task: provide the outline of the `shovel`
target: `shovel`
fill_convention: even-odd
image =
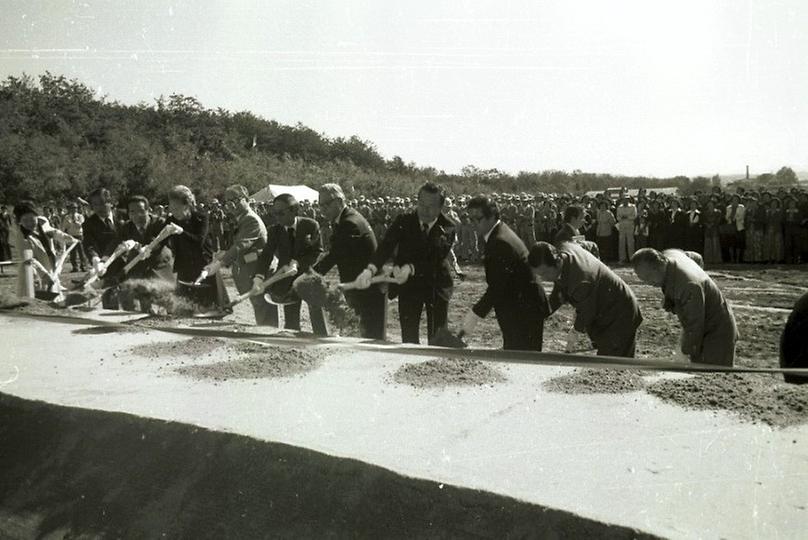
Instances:
[[[146,252],[152,253],[163,241],[174,234],[179,234],[171,224],[164,227],[160,232],[148,245],[148,246],[124,266],[124,272],[127,274],[140,262],[146,258]]]
[[[286,278],[293,276],[298,272],[295,268],[278,272],[263,282],[262,282],[260,292],[254,292],[252,289],[242,294],[231,301],[227,305],[224,309],[214,310],[193,315],[193,318],[204,319],[220,319],[231,313],[234,306],[253,296],[263,294],[265,289],[271,285]],[[210,285],[196,283],[187,285],[201,287]],[[205,277],[200,276],[202,280]],[[206,277],[204,270],[203,273]]]
[[[393,266],[389,264],[382,266],[381,272],[377,275],[372,277],[370,281],[371,284],[386,283],[390,283],[403,284],[396,279],[392,275]],[[344,291],[349,290],[360,289],[356,279],[352,282],[340,283],[336,286]]]

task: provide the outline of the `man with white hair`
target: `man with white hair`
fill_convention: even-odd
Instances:
[[[330,238],[330,249],[315,265],[314,270],[325,275],[333,266],[337,266],[341,282],[352,282],[368,265],[377,248],[377,239],[368,221],[356,210],[347,206],[344,193],[338,184],[323,184],[319,190],[319,208],[326,220],[333,223],[333,232]],[[344,292],[347,302],[359,315],[361,337],[386,340],[386,323],[387,297],[376,284],[363,290],[353,290]]]

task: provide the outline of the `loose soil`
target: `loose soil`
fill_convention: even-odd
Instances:
[[[205,337],[194,337],[186,340],[143,344],[131,348],[129,351],[138,356],[151,359],[159,359],[166,356],[177,357],[181,356],[194,357],[199,357],[209,355],[214,351],[226,345],[221,339]]]
[[[642,376],[644,372],[635,370],[599,369],[576,369],[574,372],[549,379],[543,383],[543,387],[546,391],[571,394],[612,394],[639,391],[645,387],[646,383]]]
[[[410,363],[402,365],[392,376],[392,380],[397,383],[409,385],[418,388],[438,388],[450,386],[469,386],[494,385],[508,380],[500,370],[491,367],[481,361],[462,358],[441,358],[418,363]]]
[[[227,360],[203,365],[185,366],[175,369],[178,373],[197,379],[211,379],[217,381],[236,379],[282,378],[306,373],[315,369],[321,365],[323,356],[299,349],[290,347],[265,346],[252,343],[241,343],[227,347]]]
[[[774,427],[784,427],[801,424],[808,422],[808,387],[782,383],[775,377],[750,374],[735,374],[714,373],[702,374],[684,379],[668,379],[655,382],[647,386],[647,391],[663,400],[689,409],[729,411],[748,421],[764,423]]]

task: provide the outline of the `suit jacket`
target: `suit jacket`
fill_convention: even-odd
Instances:
[[[315,271],[325,275],[335,264],[338,268],[341,282],[353,281],[366,268],[377,248],[377,243],[375,235],[368,221],[358,212],[352,208],[346,207],[339,216],[330,239],[331,247],[315,266]]]
[[[725,333],[737,336],[737,329],[733,313],[719,289],[708,275],[684,252],[675,248],[662,252],[669,261],[662,288],[666,303],[678,317],[683,329],[682,353],[699,356],[704,338],[707,333]]]
[[[275,256],[278,260],[278,267],[286,265],[293,259],[298,262],[298,275],[308,270],[317,260],[323,252],[319,230],[319,225],[314,219],[298,216],[294,225],[295,235],[294,245],[291,245],[287,229],[281,225],[273,225],[268,231],[266,244],[259,257],[256,266],[256,275],[265,276],[269,274],[269,268]]]
[[[534,314],[538,311],[542,319],[549,314],[547,299],[543,289],[536,281],[527,261],[528,250],[520,238],[504,223],[499,223],[492,229],[485,246],[484,264],[486,276],[487,288],[480,300],[473,307],[474,314],[484,318],[492,308],[496,309],[499,316],[510,311],[521,316],[528,312]]]
[[[409,212],[397,216],[389,228],[371,261],[378,269],[391,258],[396,265],[413,264],[416,273],[400,288],[402,294],[409,293],[430,295],[434,293],[446,300],[450,299],[453,289],[452,269],[448,257],[456,237],[454,225],[441,213],[430,230],[428,237],[424,238],[417,212]]]
[[[196,211],[192,211],[191,215],[186,220],[178,220],[173,216],[169,216],[167,223],[176,223],[184,229],[182,234],[170,236],[169,243],[174,254],[174,263],[173,268],[179,280],[186,281],[195,281],[203,269],[212,259],[212,248],[208,234],[209,230],[208,223],[208,214]]]
[[[110,256],[114,251],[118,244],[118,234],[117,230],[120,225],[111,213],[110,217],[113,221],[112,228],[95,213],[85,220],[82,226],[83,236],[83,244],[86,254],[89,259],[96,257],[101,258]]]
[[[238,217],[232,245],[224,254],[222,261],[225,266],[233,266],[234,273],[244,274],[250,277],[258,273],[258,262],[259,256],[267,243],[267,230],[262,220],[251,208]]]
[[[578,230],[574,228],[568,223],[564,223],[556,234],[554,238],[554,245],[559,246],[565,242],[573,242],[573,237],[580,234]]]
[[[132,221],[128,221],[118,227],[117,231],[118,235],[117,244],[126,240],[135,240],[143,246],[147,246],[150,242],[156,238],[166,225],[166,221],[162,218],[157,217],[152,215],[148,224],[141,233]],[[149,258],[136,264],[128,274],[129,278],[143,278],[149,276],[152,270],[165,268],[170,264],[171,256],[167,249],[166,242],[163,242],[158,248],[154,250]],[[133,253],[126,260],[130,260],[138,254],[136,249]]]
[[[554,289],[550,296],[550,307],[553,312],[564,302],[569,302],[577,312],[574,327],[578,332],[586,332],[595,339],[603,331],[607,331],[614,323],[619,323],[634,330],[639,326],[642,320],[638,303],[634,294],[625,282],[606,265],[583,248],[575,243],[568,242],[561,245],[559,252],[562,261],[561,272],[554,285]]]

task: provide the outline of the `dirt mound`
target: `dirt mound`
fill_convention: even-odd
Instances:
[[[482,491],[406,477],[375,465],[278,443],[262,441],[236,434],[210,431],[195,426],[103,411],[66,408],[0,395],[0,441],[0,505],[0,538],[440,538],[469,536],[491,538],[651,538],[642,532],[599,522],[569,513]]]
[[[252,343],[240,343],[233,346],[228,346],[226,360],[210,364],[189,366],[183,366],[177,369],[178,373],[197,379],[210,379],[221,381],[232,379],[251,379],[288,377],[305,373],[314,370],[322,364],[322,355],[313,354],[296,348],[288,347],[265,346]]]
[[[772,376],[713,373],[683,379],[661,380],[649,385],[646,391],[666,401],[691,409],[708,410],[723,410],[735,413],[745,420],[764,423],[776,427],[784,427],[808,422],[808,386],[796,386],[780,383]]]
[[[159,359],[166,356],[176,357],[180,356],[197,357],[209,355],[214,351],[224,346],[224,342],[216,338],[204,337],[194,337],[186,340],[143,344],[133,347],[130,350],[133,354],[150,359]]]
[[[462,358],[441,358],[418,363],[410,363],[402,365],[392,376],[394,382],[408,385],[418,388],[433,388],[451,386],[469,386],[492,385],[508,380],[503,373],[497,369],[491,367],[480,361]]]
[[[573,372],[544,381],[543,386],[547,391],[571,394],[604,394],[627,393],[642,390],[646,384],[642,376],[643,372],[636,370],[594,369],[577,369]]]
[[[148,306],[148,311],[156,315],[167,316],[188,317],[205,310],[190,300],[175,293],[175,285],[166,281],[158,279],[129,279],[120,284],[118,293],[120,298],[132,301],[137,300],[141,306]]]
[[[25,299],[21,298],[14,294],[10,292],[0,290],[0,309],[16,309],[29,304],[31,302],[29,299]]]

